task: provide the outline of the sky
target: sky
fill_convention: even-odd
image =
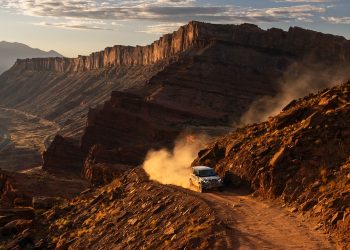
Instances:
[[[265,29],[276,27],[286,30],[292,25],[314,30],[343,36],[350,39],[350,0],[232,0],[151,0],[147,1],[133,0],[63,0],[59,1],[47,0],[0,0],[0,41],[19,42],[48,51],[52,49],[68,57],[75,57],[79,55],[87,55],[92,52],[102,50],[106,47],[118,44],[123,45],[144,45],[149,44],[156,40],[163,34],[171,32],[192,20],[216,23],[238,24],[243,23],[254,23]]]

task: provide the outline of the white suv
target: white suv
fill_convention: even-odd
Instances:
[[[221,179],[214,170],[215,169],[205,166],[196,166],[192,168],[193,172],[190,177],[190,185],[195,186],[199,189],[199,192],[203,192],[206,190],[212,189],[216,189],[216,188],[222,191],[222,188],[223,184]]]

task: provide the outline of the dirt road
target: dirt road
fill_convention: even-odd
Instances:
[[[326,235],[321,232],[315,230],[296,214],[266,201],[262,201],[249,195],[240,193],[240,194],[226,191],[222,193],[206,193],[201,195],[216,212],[218,216],[228,228],[226,238],[227,244],[229,249],[247,249],[251,250],[258,249],[279,249],[283,250],[292,249],[318,250],[325,249],[336,249],[334,243],[328,241]]]
[[[53,122],[49,121],[28,113],[14,109],[6,108],[0,106],[0,168],[11,171],[24,169],[31,167],[38,166],[41,162],[41,152],[46,149],[49,143],[59,130],[59,126]]]

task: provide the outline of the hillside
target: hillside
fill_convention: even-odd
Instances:
[[[17,215],[27,219],[18,220],[11,224],[4,225],[4,218],[0,223],[0,236],[2,240],[1,246],[8,250],[20,246],[25,249],[33,247],[41,249],[67,249],[68,247],[76,249],[108,249],[112,248],[125,249],[145,248],[150,249],[167,249],[181,246],[183,248],[201,248],[222,249],[227,246],[224,237],[226,230],[207,203],[187,191],[165,186],[149,181],[142,169],[136,169],[115,180],[110,184],[98,190],[86,190],[79,197],[54,208],[36,217]]]
[[[0,171],[0,247],[7,249],[23,248],[28,249],[175,249],[334,249],[349,246],[349,180],[349,140],[350,82],[320,91],[323,87],[335,85],[342,78],[349,78],[350,42],[344,38],[293,27],[286,31],[275,29],[263,30],[253,24],[223,25],[191,22],[173,33],[164,36],[149,46],[115,46],[93,54],[76,58],[42,58],[18,60],[12,68],[0,76],[1,127],[0,131],[1,163],[10,170],[19,169],[6,155],[23,159],[25,166],[38,165],[39,151],[42,155],[42,167],[19,172]],[[172,185],[162,185],[145,173],[144,161],[149,152],[160,149],[170,160],[174,158],[178,138],[185,138],[187,144],[194,145],[198,134],[217,138],[183,165],[207,165],[215,168],[227,185],[225,192],[200,193]],[[314,88],[316,93],[291,101],[278,115],[271,115],[266,121],[233,129],[233,124],[239,124],[247,112],[259,117],[261,113],[251,108],[260,103],[261,98],[280,98],[283,102],[273,102],[274,108],[296,96],[308,94]],[[19,157],[19,152],[25,152],[24,158]],[[24,131],[33,136],[23,137]],[[179,161],[172,165],[179,169]]]
[[[221,127],[224,133],[234,123],[239,122],[242,116],[254,102],[264,96],[274,96],[281,91],[281,84],[285,87],[293,86],[293,80],[299,80],[307,74],[309,82],[318,84],[306,87],[298,94],[302,95],[312,89],[318,89],[328,84],[330,79],[337,80],[344,78],[344,73],[349,64],[349,41],[344,38],[293,27],[287,32],[277,29],[263,30],[252,24],[234,25],[220,25],[196,22],[191,22],[173,33],[164,36],[150,45],[142,47],[116,46],[78,58],[56,58],[19,60],[9,71],[0,76],[0,105],[32,114],[53,122],[60,127],[60,134],[65,137],[74,137],[85,156],[94,144],[99,144],[110,149],[119,146],[128,136],[132,136],[131,130],[125,127],[128,123],[119,122],[122,117],[131,117],[139,123],[133,123],[133,131],[145,132],[145,144],[128,145],[127,152],[137,151],[140,158],[158,136],[157,132],[150,135],[150,128],[158,125],[160,117],[167,117],[168,110],[175,120],[166,122],[160,130],[164,131],[172,130],[169,136],[165,133],[163,142],[156,146],[170,146],[169,142],[186,127],[196,130],[218,130],[213,125]],[[93,117],[101,108],[107,112],[117,112],[118,119],[103,117],[96,120]],[[139,106],[132,108],[125,105],[108,108],[108,103],[117,103],[119,98],[134,104],[136,98]],[[103,136],[101,130],[107,131],[115,138],[122,138],[116,144]],[[94,108],[89,114],[88,127],[84,133],[85,122],[90,108]],[[118,98],[115,93],[103,108],[102,104],[108,100],[112,91],[119,92]],[[140,105],[146,109],[140,113],[134,112]],[[147,118],[148,114],[143,112],[156,113],[155,118]],[[96,131],[97,138],[93,138],[89,135],[91,130]]]
[[[321,232],[314,232],[306,225],[289,213],[270,203],[262,202],[246,196],[238,196],[230,192],[223,194],[199,194],[192,191],[172,186],[165,186],[148,180],[142,169],[137,168],[117,178],[111,183],[97,190],[88,189],[72,200],[58,204],[50,210],[37,209],[31,210],[17,210],[17,216],[13,210],[6,210],[8,215],[4,217],[0,223],[2,246],[7,249],[19,247],[26,249],[38,248],[43,249],[140,249],[241,249],[257,248],[298,249],[302,248],[313,250],[323,249],[328,250],[334,249],[334,244],[330,244]],[[16,220],[6,224],[6,220],[12,215]],[[37,216],[32,216],[35,210]]]
[[[349,233],[350,225],[350,167],[349,163],[350,145],[349,137],[350,87],[350,82],[333,88],[324,90],[301,99],[292,101],[281,113],[265,122],[241,128],[219,139],[207,148],[200,151],[193,165],[208,165],[214,167],[225,179],[229,183],[236,185],[247,182],[257,194],[269,199],[279,199],[284,206],[288,205],[293,212],[298,211],[306,217],[316,218],[318,222],[317,231],[321,228],[332,234],[339,244],[350,246],[350,237]]]
[[[350,181],[348,127],[350,95],[350,82],[293,101],[283,109],[281,113],[265,122],[240,128],[216,140],[209,146],[198,153],[198,158],[191,164],[213,166],[227,184],[226,191],[222,193],[214,192],[202,194],[171,185],[163,185],[149,180],[142,168],[122,169],[121,165],[111,164],[120,171],[117,175],[109,176],[110,172],[104,172],[109,183],[100,188],[89,188],[70,200],[60,200],[58,204],[47,207],[22,208],[2,210],[5,215],[0,224],[4,248],[12,248],[16,247],[54,249],[61,248],[88,249],[110,248],[135,249],[133,248],[158,249],[187,248],[194,249],[238,249],[242,248],[301,249],[346,249],[349,245],[349,195]],[[11,197],[19,197],[20,193],[12,193],[7,190],[20,189],[20,183],[13,183],[13,174],[2,192],[2,200],[9,201]],[[106,170],[111,169],[111,165],[107,160],[114,154],[99,154],[99,167]],[[63,141],[62,148],[69,152],[75,143],[57,137],[55,141]],[[82,187],[61,179],[67,183],[64,188],[69,188],[72,193]],[[94,152],[100,152],[101,148],[95,147]],[[3,173],[0,177],[5,179],[8,174]],[[69,173],[69,168],[60,170]],[[26,193],[27,197],[34,194]]]
[[[39,49],[35,49],[28,46],[24,44],[18,43],[12,43],[4,41],[0,41],[0,74],[7,70],[11,68],[16,61],[17,59],[36,58],[58,57],[62,57],[62,55],[61,55],[55,51],[51,50],[47,52]]]

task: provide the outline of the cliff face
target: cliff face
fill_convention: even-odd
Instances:
[[[100,164],[114,165],[118,164],[130,166],[141,164],[147,151],[155,148],[170,147],[178,135],[186,129],[196,133],[204,128],[210,131],[220,126],[224,129],[217,133],[224,133],[233,122],[237,121],[252,103],[263,96],[276,94],[280,80],[291,65],[297,64],[294,73],[298,77],[306,69],[317,72],[310,78],[321,86],[338,67],[342,68],[346,60],[345,54],[331,52],[334,45],[344,46],[349,42],[342,38],[294,28],[287,32],[274,29],[264,31],[253,25],[216,25],[197,23],[190,23],[185,30],[192,29],[199,42],[191,43],[197,45],[171,62],[163,63],[164,67],[155,74],[143,85],[138,85],[125,91],[114,91],[110,99],[100,108],[90,110],[81,142],[81,153],[84,158],[83,172],[87,178],[97,184],[106,181]],[[50,168],[48,162],[55,162],[55,157],[44,162]],[[129,66],[124,65],[120,67],[150,67],[138,65]],[[323,66],[319,68],[314,66],[316,61]],[[332,55],[328,58],[321,59],[327,53]]]
[[[33,70],[48,70],[61,72],[68,71],[80,71],[113,67],[115,66],[126,65],[130,66],[135,65],[146,65],[153,64],[161,60],[169,58],[177,54],[188,50],[200,43],[200,40],[198,30],[198,23],[192,21],[190,24],[182,27],[177,31],[172,34],[165,35],[155,42],[148,46],[138,46],[134,47],[117,45],[113,47],[108,47],[103,51],[93,53],[88,56],[80,56],[77,58],[48,58],[44,59],[38,58],[32,59],[18,60],[15,65],[15,67],[22,67]]]
[[[227,123],[219,117],[208,118],[195,113],[187,112],[176,109],[167,108],[161,105],[150,102],[143,98],[137,95],[118,92],[113,92],[110,100],[106,102],[102,108],[98,109],[90,110],[85,130],[81,142],[81,151],[85,158],[83,170],[84,175],[92,184],[99,185],[113,180],[107,177],[117,176],[126,169],[141,165],[148,150],[165,147],[172,147],[174,140],[184,131],[194,125],[198,127],[214,127],[223,126]],[[48,158],[45,162],[50,168],[57,169],[57,167],[50,162],[55,162],[55,157]],[[52,151],[53,145],[47,150]]]
[[[155,42],[148,46],[138,46],[134,47],[117,45],[113,47],[108,47],[103,51],[93,53],[88,56],[80,56],[77,58],[41,58],[18,60],[14,67],[22,68],[32,70],[45,70],[61,72],[70,71],[81,71],[112,67],[123,65],[149,65],[185,52],[189,54],[192,49],[204,48],[214,41],[219,41],[231,43],[242,46],[254,47],[262,49],[281,52],[293,55],[297,57],[303,56],[306,54],[321,59],[346,61],[350,61],[350,42],[343,38],[306,30],[299,28],[292,28],[287,32],[277,29],[272,29],[265,31],[254,25],[249,24],[237,25],[219,25],[196,22],[192,21],[187,25],[181,27],[178,31],[165,35]]]
[[[132,166],[142,161],[143,156],[150,148],[168,146],[183,129],[189,127],[193,131],[217,125],[231,127],[234,122],[239,122],[241,117],[254,102],[264,96],[275,96],[278,92],[281,81],[288,72],[292,70],[292,78],[298,78],[305,71],[314,72],[308,81],[317,83],[316,90],[333,77],[338,70],[350,65],[349,41],[341,37],[323,34],[298,28],[292,28],[287,32],[276,29],[265,31],[254,25],[221,25],[192,22],[172,34],[166,35],[149,46],[135,48],[131,47],[116,46],[90,56],[73,59],[37,59],[21,61],[0,77],[0,105],[26,111],[54,122],[61,127],[59,133],[65,137],[83,138],[80,145],[83,155],[80,166],[86,161],[84,159],[94,145],[101,145],[108,150],[116,151],[121,162],[111,159],[112,164],[130,164],[127,159],[132,155]],[[46,155],[45,166],[59,167],[55,162],[65,162],[62,155],[56,154],[54,150]],[[95,107],[101,105],[109,98],[111,91],[116,91],[102,109]],[[90,112],[86,129],[84,131],[87,115],[90,107],[94,110]],[[285,86],[288,88],[293,81],[288,81]],[[92,152],[89,159],[95,159]],[[73,157],[67,154],[67,159]]]
[[[55,172],[65,172],[80,173],[82,166],[83,156],[80,151],[79,143],[69,138],[65,138],[61,136],[56,135],[49,147],[42,155],[43,163],[43,169],[48,171],[55,170]]]
[[[272,117],[266,122],[239,129],[219,139],[209,147],[200,152],[193,165],[207,165],[213,167],[229,182],[237,184],[242,180],[247,181],[255,191],[263,196],[271,198],[277,198],[295,210],[303,213],[307,216],[316,217],[320,222],[319,227],[324,227],[338,237],[339,242],[349,244],[350,211],[349,207],[350,201],[350,165],[349,158],[350,150],[349,129],[350,101],[350,81],[331,89],[327,89],[317,94],[312,94],[300,100],[295,100],[285,107],[279,115]]]

